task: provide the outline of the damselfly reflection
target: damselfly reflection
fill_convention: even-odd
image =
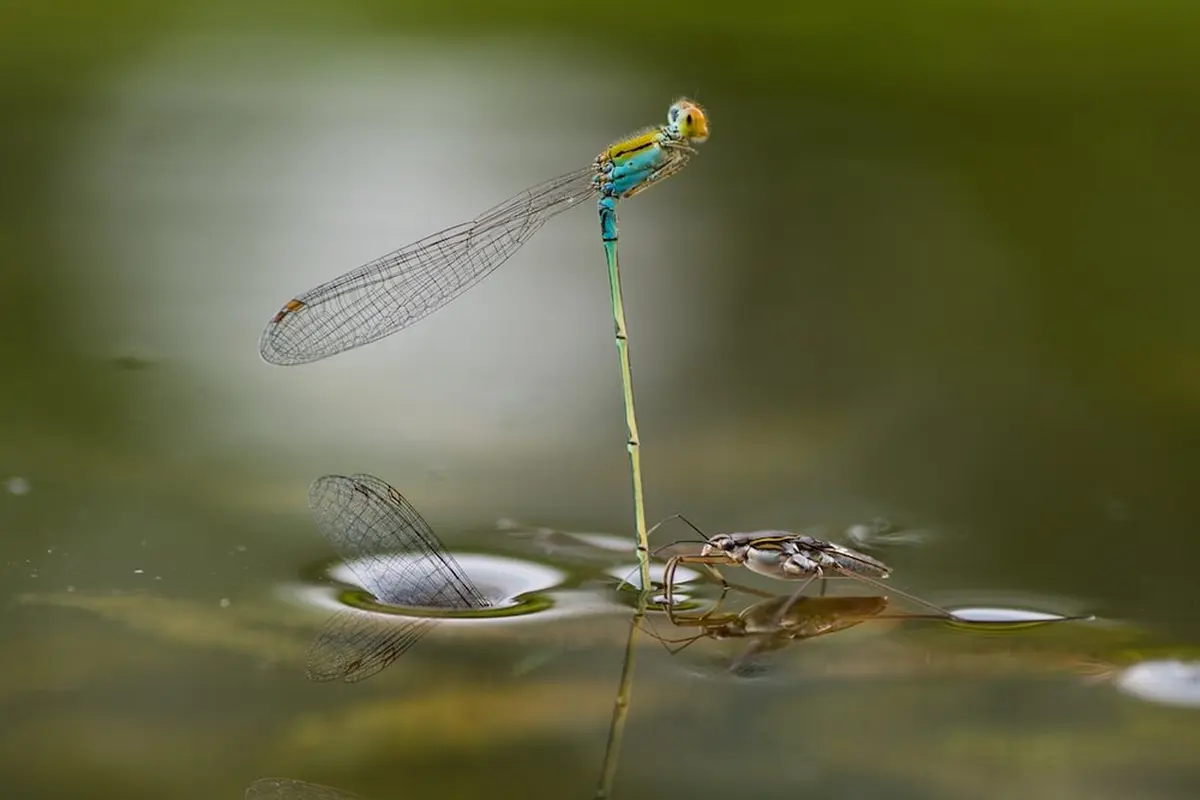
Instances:
[[[680,563],[702,565],[728,590],[729,584],[716,566],[744,566],[755,573],[782,580],[803,582],[779,608],[776,615],[777,624],[785,619],[792,606],[814,580],[821,579],[823,595],[826,577],[848,577],[882,588],[932,610],[944,617],[951,617],[951,612],[881,582],[891,574],[890,568],[879,560],[844,546],[803,534],[781,531],[722,533],[708,536],[681,514],[659,522],[655,529],[671,519],[678,518],[704,538],[700,554],[674,555],[668,562],[663,575],[667,606],[671,606],[675,571]]]
[[[310,509],[318,525],[365,589],[382,604],[448,610],[483,609],[490,605],[411,504],[386,482],[370,474],[347,476],[329,475],[314,481],[309,492]],[[407,619],[355,610],[342,612],[333,617],[309,649],[308,676],[317,681],[338,679],[349,682],[362,680],[381,671],[403,654],[436,623],[431,619]]]
[[[244,800],[360,800],[359,796],[354,794],[330,787],[287,778],[265,778],[254,781],[245,791]]]

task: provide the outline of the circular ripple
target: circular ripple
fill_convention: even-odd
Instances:
[[[405,618],[434,618],[449,624],[494,623],[502,620],[517,621],[532,615],[540,619],[608,612],[618,608],[615,604],[593,594],[571,591],[552,591],[566,579],[566,573],[542,564],[489,554],[455,554],[454,558],[491,605],[482,609],[444,609],[386,605],[378,603],[366,590],[359,587],[358,572],[384,574],[378,560],[350,563],[338,562],[327,570],[327,576],[342,586],[334,586],[305,583],[286,584],[280,587],[281,594],[287,599],[307,606],[342,612],[357,610],[363,613]],[[397,553],[388,564],[393,570],[417,559]]]
[[[563,572],[543,564],[493,555],[471,554],[456,554],[455,559],[494,609],[518,606],[521,596],[546,590],[562,583],[567,575]],[[403,572],[407,565],[420,563],[424,559],[397,553],[386,561],[386,571],[380,560],[363,560],[355,562],[338,562],[328,572],[329,578],[347,585],[358,586],[358,575],[370,576],[369,585],[377,585],[390,573]]]

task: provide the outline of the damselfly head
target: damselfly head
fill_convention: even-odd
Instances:
[[[707,116],[703,108],[692,101],[685,98],[679,98],[670,108],[668,112],[668,125],[682,138],[693,144],[703,143],[709,136]]]

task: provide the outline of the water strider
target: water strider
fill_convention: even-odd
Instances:
[[[902,596],[947,618],[954,618],[951,612],[883,583],[892,570],[879,560],[844,546],[803,534],[783,531],[766,531],[723,533],[708,536],[683,515],[675,515],[655,525],[652,531],[671,519],[678,518],[704,538],[701,553],[672,556],[663,572],[667,607],[671,607],[675,571],[680,563],[702,565],[720,581],[725,590],[730,586],[716,566],[743,566],[756,573],[785,581],[803,581],[776,613],[776,623],[783,622],[794,603],[814,580],[821,579],[823,594],[825,578],[841,576],[856,579]]]

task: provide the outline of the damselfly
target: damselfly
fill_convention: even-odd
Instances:
[[[287,778],[265,778],[254,781],[245,791],[244,800],[360,800],[359,796],[339,789]]]
[[[616,242],[616,200],[631,197],[682,169],[708,134],[707,118],[701,106],[682,98],[670,107],[666,125],[637,134],[610,145],[587,167],[532,186],[473,219],[433,234],[290,299],[265,327],[260,344],[261,356],[271,364],[292,365],[314,361],[384,338],[433,313],[487,276],[518,250],[550,218],[591,198],[598,198],[603,242]]]
[[[595,197],[610,281],[610,300],[621,371],[640,565],[644,585],[648,585],[647,546],[637,424],[617,250],[617,201],[635,195],[681,170],[709,134],[706,112],[693,101],[682,98],[669,107],[666,125],[641,132],[609,146],[587,167],[532,186],[473,219],[433,234],[290,299],[268,323],[260,338],[260,355],[271,364],[292,365],[315,361],[383,338],[438,310],[499,267],[553,216]]]
[[[904,597],[945,617],[952,617],[948,611],[881,582],[890,576],[891,569],[881,561],[847,547],[806,535],[783,531],[767,531],[724,533],[709,536],[680,514],[668,519],[679,518],[705,539],[700,553],[672,556],[663,572],[667,606],[671,606],[675,571],[679,563],[703,565],[728,590],[728,583],[715,566],[744,566],[755,573],[786,581],[803,581],[777,613],[777,620],[781,621],[813,580],[822,579],[822,594],[825,578],[842,576],[866,582]]]
[[[382,604],[443,610],[487,609],[489,602],[467,576],[414,507],[391,486],[373,475],[360,474],[352,476],[328,475],[314,481],[309,490],[310,509],[318,525],[361,584]],[[340,679],[349,682],[360,681],[384,669],[420,639],[437,621],[429,618],[408,619],[356,610],[339,611],[309,648],[308,676],[317,681]]]

